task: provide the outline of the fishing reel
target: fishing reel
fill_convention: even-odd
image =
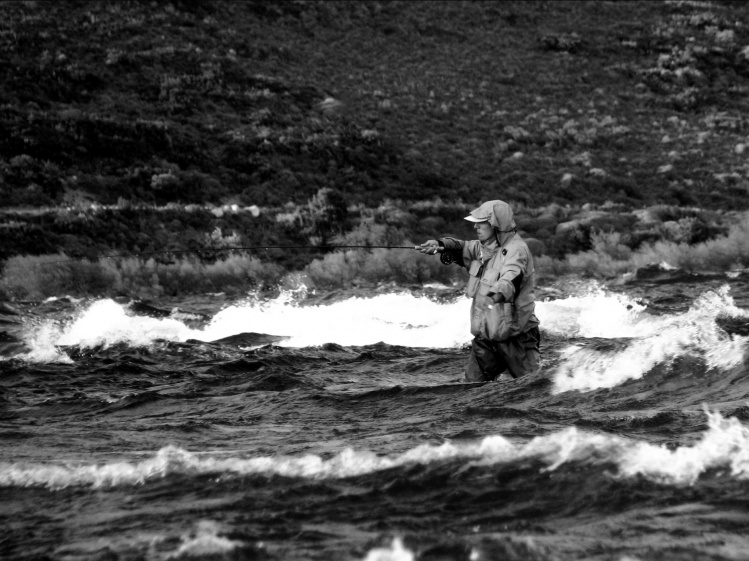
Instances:
[[[440,255],[440,261],[445,265],[449,265],[455,262],[455,257],[451,251],[444,250]]]

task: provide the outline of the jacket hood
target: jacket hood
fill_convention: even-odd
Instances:
[[[488,221],[490,225],[494,228],[497,234],[496,238],[500,246],[505,244],[509,238],[514,235],[516,227],[511,207],[506,202],[499,200],[492,200],[484,203],[479,207],[471,211],[469,215],[464,219],[473,222],[479,222]]]
[[[469,215],[464,219],[473,222],[479,222],[488,221],[490,225],[501,233],[508,233],[514,230],[516,226],[513,216],[513,212],[510,206],[502,200],[494,200],[485,202],[479,207],[471,211]]]

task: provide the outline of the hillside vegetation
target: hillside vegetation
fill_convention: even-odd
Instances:
[[[97,257],[108,252],[139,252],[212,246],[228,237],[242,244],[301,244],[348,240],[397,242],[451,233],[466,234],[461,214],[485,199],[502,198],[514,205],[522,231],[540,240],[539,251],[557,258],[593,248],[596,231],[622,232],[621,243],[633,251],[650,242],[700,243],[725,233],[736,221],[732,211],[749,209],[749,7],[745,2],[649,1],[316,1],[78,1],[0,3],[0,261],[22,253]],[[321,253],[270,252],[266,257],[288,268],[300,268]]]

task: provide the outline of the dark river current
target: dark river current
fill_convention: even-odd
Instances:
[[[108,560],[222,559],[407,561],[412,560],[749,560],[749,273],[723,276],[663,279],[606,287],[569,279],[539,289],[543,369],[539,376],[477,385],[461,382],[469,344],[469,301],[455,288],[387,289],[319,294],[292,292],[233,300],[221,294],[159,301],[53,299],[0,306],[0,559]]]

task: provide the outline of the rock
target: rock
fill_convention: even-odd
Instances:
[[[341,108],[343,104],[335,98],[331,97],[328,97],[318,104],[318,106],[322,112],[329,114],[335,113]]]
[[[581,223],[581,221],[577,220],[573,220],[571,221],[561,222],[555,226],[555,235],[559,236],[568,234],[568,233],[576,230]]]
[[[128,304],[128,308],[137,315],[155,318],[162,318],[169,317],[173,313],[169,310],[158,308],[146,302],[137,300],[134,300]]]
[[[288,339],[288,336],[283,336],[260,333],[252,332],[245,332],[225,337],[217,340],[211,341],[211,343],[238,347],[253,347],[262,346],[279,342]]]
[[[646,282],[660,284],[665,284],[681,282],[691,282],[714,279],[715,278],[722,278],[722,274],[702,273],[691,273],[664,263],[659,264],[652,264],[636,269],[630,281],[639,282]]]
[[[556,225],[555,232],[556,235],[563,235],[576,230],[581,226],[589,226],[593,223],[603,222],[607,221],[611,214],[603,211],[592,210],[582,213],[576,218],[565,222],[561,222]]]

